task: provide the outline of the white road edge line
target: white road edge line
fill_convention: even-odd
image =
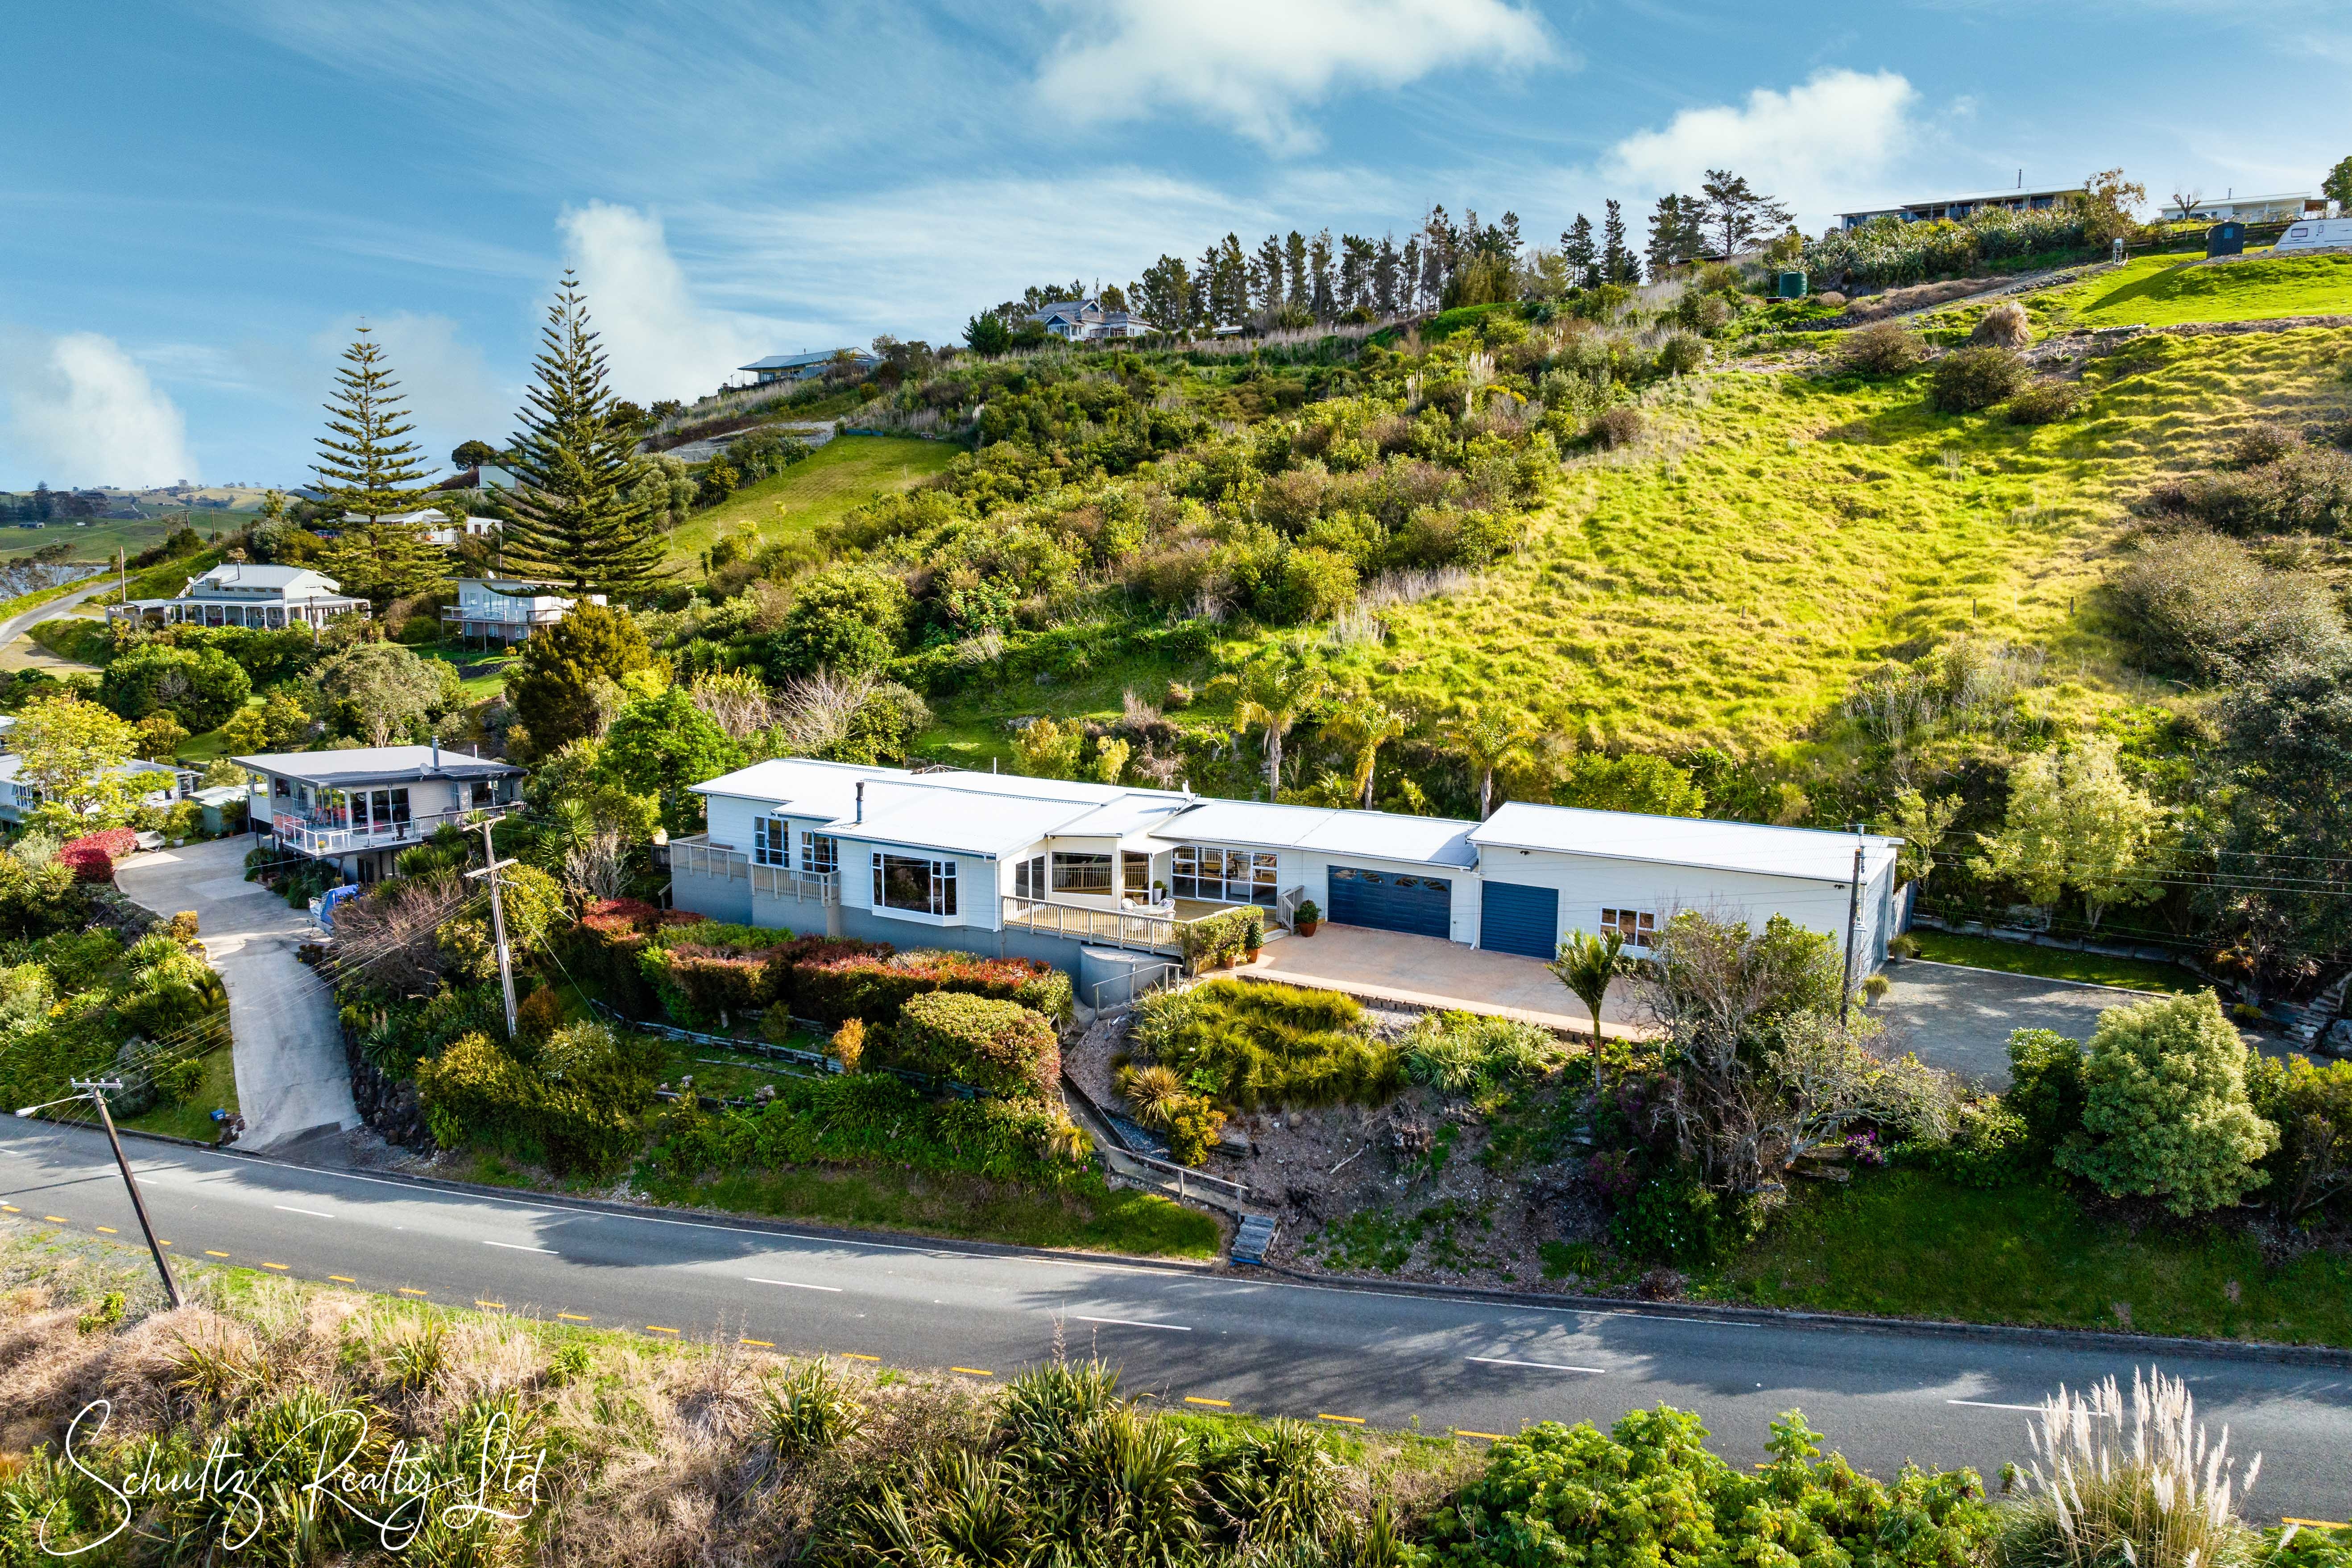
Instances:
[[[280,1204],[272,1205],[278,1210],[320,1218],[332,1218],[336,1216],[329,1212],[312,1210]]]
[[[1528,1368],[1601,1375],[1605,1375],[1605,1370],[1591,1367],[1491,1357],[1473,1356],[1465,1359],[1473,1363],[1501,1366]]]
[[[1948,1405],[2023,1412],[2028,1413],[2039,1413],[2042,1407],[2038,1405],[2027,1405],[1951,1398],[1946,1400]]]
[[[757,1277],[743,1277],[750,1282],[833,1293],[842,1293],[841,1288],[824,1286]]]
[[[555,1249],[523,1244],[508,1243],[493,1240],[485,1240],[483,1244],[502,1249],[521,1250],[555,1256]]]
[[[1169,1331],[1193,1332],[1190,1326],[1164,1323],[1088,1316],[1081,1314],[1069,1314],[1074,1320],[1091,1323],[1134,1327]]]

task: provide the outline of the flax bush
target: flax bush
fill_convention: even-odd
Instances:
[[[1218,979],[1182,990],[1154,993],[1139,1004],[1131,1037],[1139,1052],[1172,1069],[1192,1091],[1245,1110],[1348,1102],[1377,1105],[1393,1095],[1402,1081],[1396,1047],[1371,1038],[1359,1005],[1338,993]]]

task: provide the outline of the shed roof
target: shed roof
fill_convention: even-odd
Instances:
[[[1293,847],[1349,856],[1469,868],[1475,859],[1465,835],[1474,825],[1466,821],[1391,813],[1207,799],[1179,815],[1153,832],[1162,840]]]
[[[1856,844],[1864,849],[1865,879],[1875,874],[1895,853],[1900,838],[1715,820],[1570,808],[1515,802],[1507,804],[1466,836],[1480,849],[1527,849],[1832,882],[1843,885],[1851,880]]]

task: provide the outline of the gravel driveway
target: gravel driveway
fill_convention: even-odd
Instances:
[[[236,1088],[247,1131],[238,1146],[257,1150],[284,1144],[320,1129],[348,1129],[358,1125],[336,1011],[327,986],[295,957],[295,949],[316,930],[306,910],[289,908],[281,898],[243,879],[243,860],[255,840],[243,835],[131,857],[118,867],[116,883],[127,896],[161,915],[194,910],[208,959],[222,977],[229,999]]]
[[[1869,1011],[1887,1026],[1887,1044],[1914,1051],[1925,1062],[2004,1088],[2008,1082],[2007,1042],[2013,1029],[2046,1027],[2078,1039],[2087,1039],[2104,1010],[2147,999],[2152,994],[1914,960],[1890,962],[1883,971],[1891,983],[1889,992]]]

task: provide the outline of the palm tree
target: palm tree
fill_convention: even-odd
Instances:
[[[1622,934],[1611,929],[1597,936],[1577,930],[1559,944],[1557,957],[1547,965],[1588,1008],[1592,1017],[1597,1089],[1599,1081],[1599,1054],[1602,1041],[1599,1014],[1612,980],[1623,971]]]
[[[1485,714],[1475,704],[1465,703],[1446,728],[1446,739],[1461,752],[1477,781],[1478,814],[1481,820],[1489,816],[1494,777],[1496,769],[1518,755],[1532,735],[1528,726],[1516,716],[1506,713]]]
[[[1243,669],[1237,678],[1234,724],[1237,732],[1255,727],[1262,731],[1266,760],[1267,800],[1278,800],[1284,739],[1297,721],[1330,686],[1328,673],[1293,649],[1268,652]]]
[[[1364,810],[1372,808],[1377,753],[1382,745],[1403,735],[1412,724],[1410,716],[1368,697],[1351,697],[1346,710],[1331,726],[1336,737],[1354,752],[1353,791]]]

